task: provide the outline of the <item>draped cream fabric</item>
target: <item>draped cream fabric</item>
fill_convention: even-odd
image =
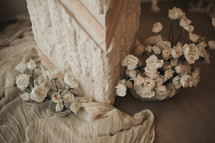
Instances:
[[[33,39],[32,31],[25,30],[16,36],[12,36],[13,40],[5,39],[7,36],[3,35],[1,40],[5,42],[0,42],[1,46],[0,55],[0,100],[0,142],[3,143],[7,142],[16,143],[20,142],[39,143],[49,143],[47,142],[56,143],[54,142],[63,143],[71,142],[78,143],[101,143],[99,142],[108,143],[130,143],[134,142],[139,143],[149,143],[153,142],[155,137],[154,126],[154,117],[151,111],[147,110],[144,110],[136,114],[132,117],[108,104],[93,102],[84,102],[80,111],[76,114],[71,113],[66,118],[51,115],[48,110],[49,101],[33,106],[26,104],[20,97],[20,91],[12,86],[5,88],[5,79],[8,74],[16,75],[17,73],[14,69],[15,65],[22,61],[28,61],[31,57],[38,62],[39,59],[34,48],[36,44]],[[28,23],[25,29],[29,29],[30,25]],[[20,25],[13,25],[18,27]],[[22,30],[23,27],[18,30]],[[17,37],[24,36],[21,38]]]

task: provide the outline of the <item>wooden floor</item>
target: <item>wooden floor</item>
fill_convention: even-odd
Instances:
[[[200,64],[201,70],[201,80],[199,85],[194,88],[190,88],[182,89],[179,94],[171,99],[165,101],[157,102],[143,102],[133,98],[132,96],[128,94],[123,98],[117,97],[115,104],[117,108],[131,115],[144,109],[150,109],[154,114],[155,118],[156,132],[156,136],[155,143],[215,143],[215,51],[210,51],[211,58],[210,56],[211,63],[210,65],[204,64]],[[137,35],[139,39],[143,42],[146,37],[152,35],[151,30],[152,24],[160,20],[163,25],[167,35],[169,26],[168,9],[173,8],[173,6],[180,7],[187,13],[187,17],[192,20],[195,28],[194,33],[196,33],[206,37],[210,40],[213,39],[215,40],[215,32],[212,27],[210,17],[205,14],[199,13],[190,13],[188,10],[188,3],[181,1],[178,2],[163,2],[159,4],[162,10],[159,14],[156,15],[150,12],[150,4],[146,4],[142,5],[142,12],[140,22],[140,27],[139,31]]]

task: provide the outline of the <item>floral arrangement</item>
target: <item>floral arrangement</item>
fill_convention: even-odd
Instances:
[[[134,55],[130,54],[125,57],[122,63],[122,66],[126,67],[125,76],[122,80],[121,79],[116,87],[116,94],[119,96],[125,96],[128,87],[134,96],[143,100],[162,100],[175,95],[181,87],[193,87],[197,86],[200,80],[200,69],[194,65],[199,61],[205,61],[206,63],[210,63],[209,59],[208,48],[215,49],[215,41],[210,41],[207,43],[205,38],[193,33],[194,28],[191,24],[191,20],[188,19],[183,11],[179,8],[174,7],[173,9],[170,9],[168,14],[170,21],[169,39],[167,40],[162,33],[163,33],[163,25],[159,22],[155,23],[152,28],[152,32],[153,32],[159,35],[148,39],[145,46],[141,45],[139,41],[136,42],[136,47]],[[179,42],[185,30],[189,33],[189,39],[188,43],[183,44]],[[180,29],[180,33],[175,40],[174,29],[174,24],[179,21]]]

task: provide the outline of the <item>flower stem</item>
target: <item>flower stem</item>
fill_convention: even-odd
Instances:
[[[180,39],[182,36],[184,32],[184,28],[182,27],[181,26],[181,31],[177,39],[174,43],[174,45],[177,44],[177,43]]]
[[[165,41],[165,39],[162,32],[163,31],[159,32],[159,34],[160,34],[163,41]]]
[[[68,88],[67,92],[63,95],[65,95],[73,88]]]
[[[34,86],[34,74],[35,68],[32,72],[31,82],[32,86],[33,88]]]
[[[56,78],[55,77],[54,82],[55,86],[58,93],[58,88],[56,80],[58,79]]]
[[[66,85],[65,83],[63,90],[60,92],[60,94],[63,93],[64,89],[65,91]]]

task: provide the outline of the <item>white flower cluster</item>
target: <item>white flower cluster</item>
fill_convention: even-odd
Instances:
[[[127,68],[125,73],[126,75],[124,79],[120,80],[116,88],[116,94],[119,96],[125,96],[126,94],[127,88],[133,88],[139,96],[144,99],[149,98],[155,98],[159,100],[174,96],[179,88],[184,87],[184,88],[189,87],[197,86],[200,80],[200,69],[193,66],[198,61],[203,60],[207,63],[210,63],[209,59],[209,55],[207,52],[208,47],[211,49],[215,49],[215,42],[210,40],[207,44],[203,38],[196,34],[192,33],[194,28],[191,24],[191,22],[186,16],[184,12],[179,8],[174,7],[173,9],[169,10],[169,17],[172,23],[171,26],[173,26],[175,20],[179,20],[179,24],[182,28],[182,34],[184,31],[184,29],[189,32],[189,37],[190,43],[184,45],[178,40],[182,37],[181,33],[175,41],[173,37],[172,39],[174,33],[170,27],[169,41],[165,40],[162,34],[163,27],[160,22],[155,23],[152,28],[152,32],[157,33],[163,38],[158,40],[155,39],[151,42],[147,42],[149,45],[142,46],[140,42],[136,42],[136,48],[133,56],[132,54],[125,57],[122,63],[122,66],[126,66]]]

